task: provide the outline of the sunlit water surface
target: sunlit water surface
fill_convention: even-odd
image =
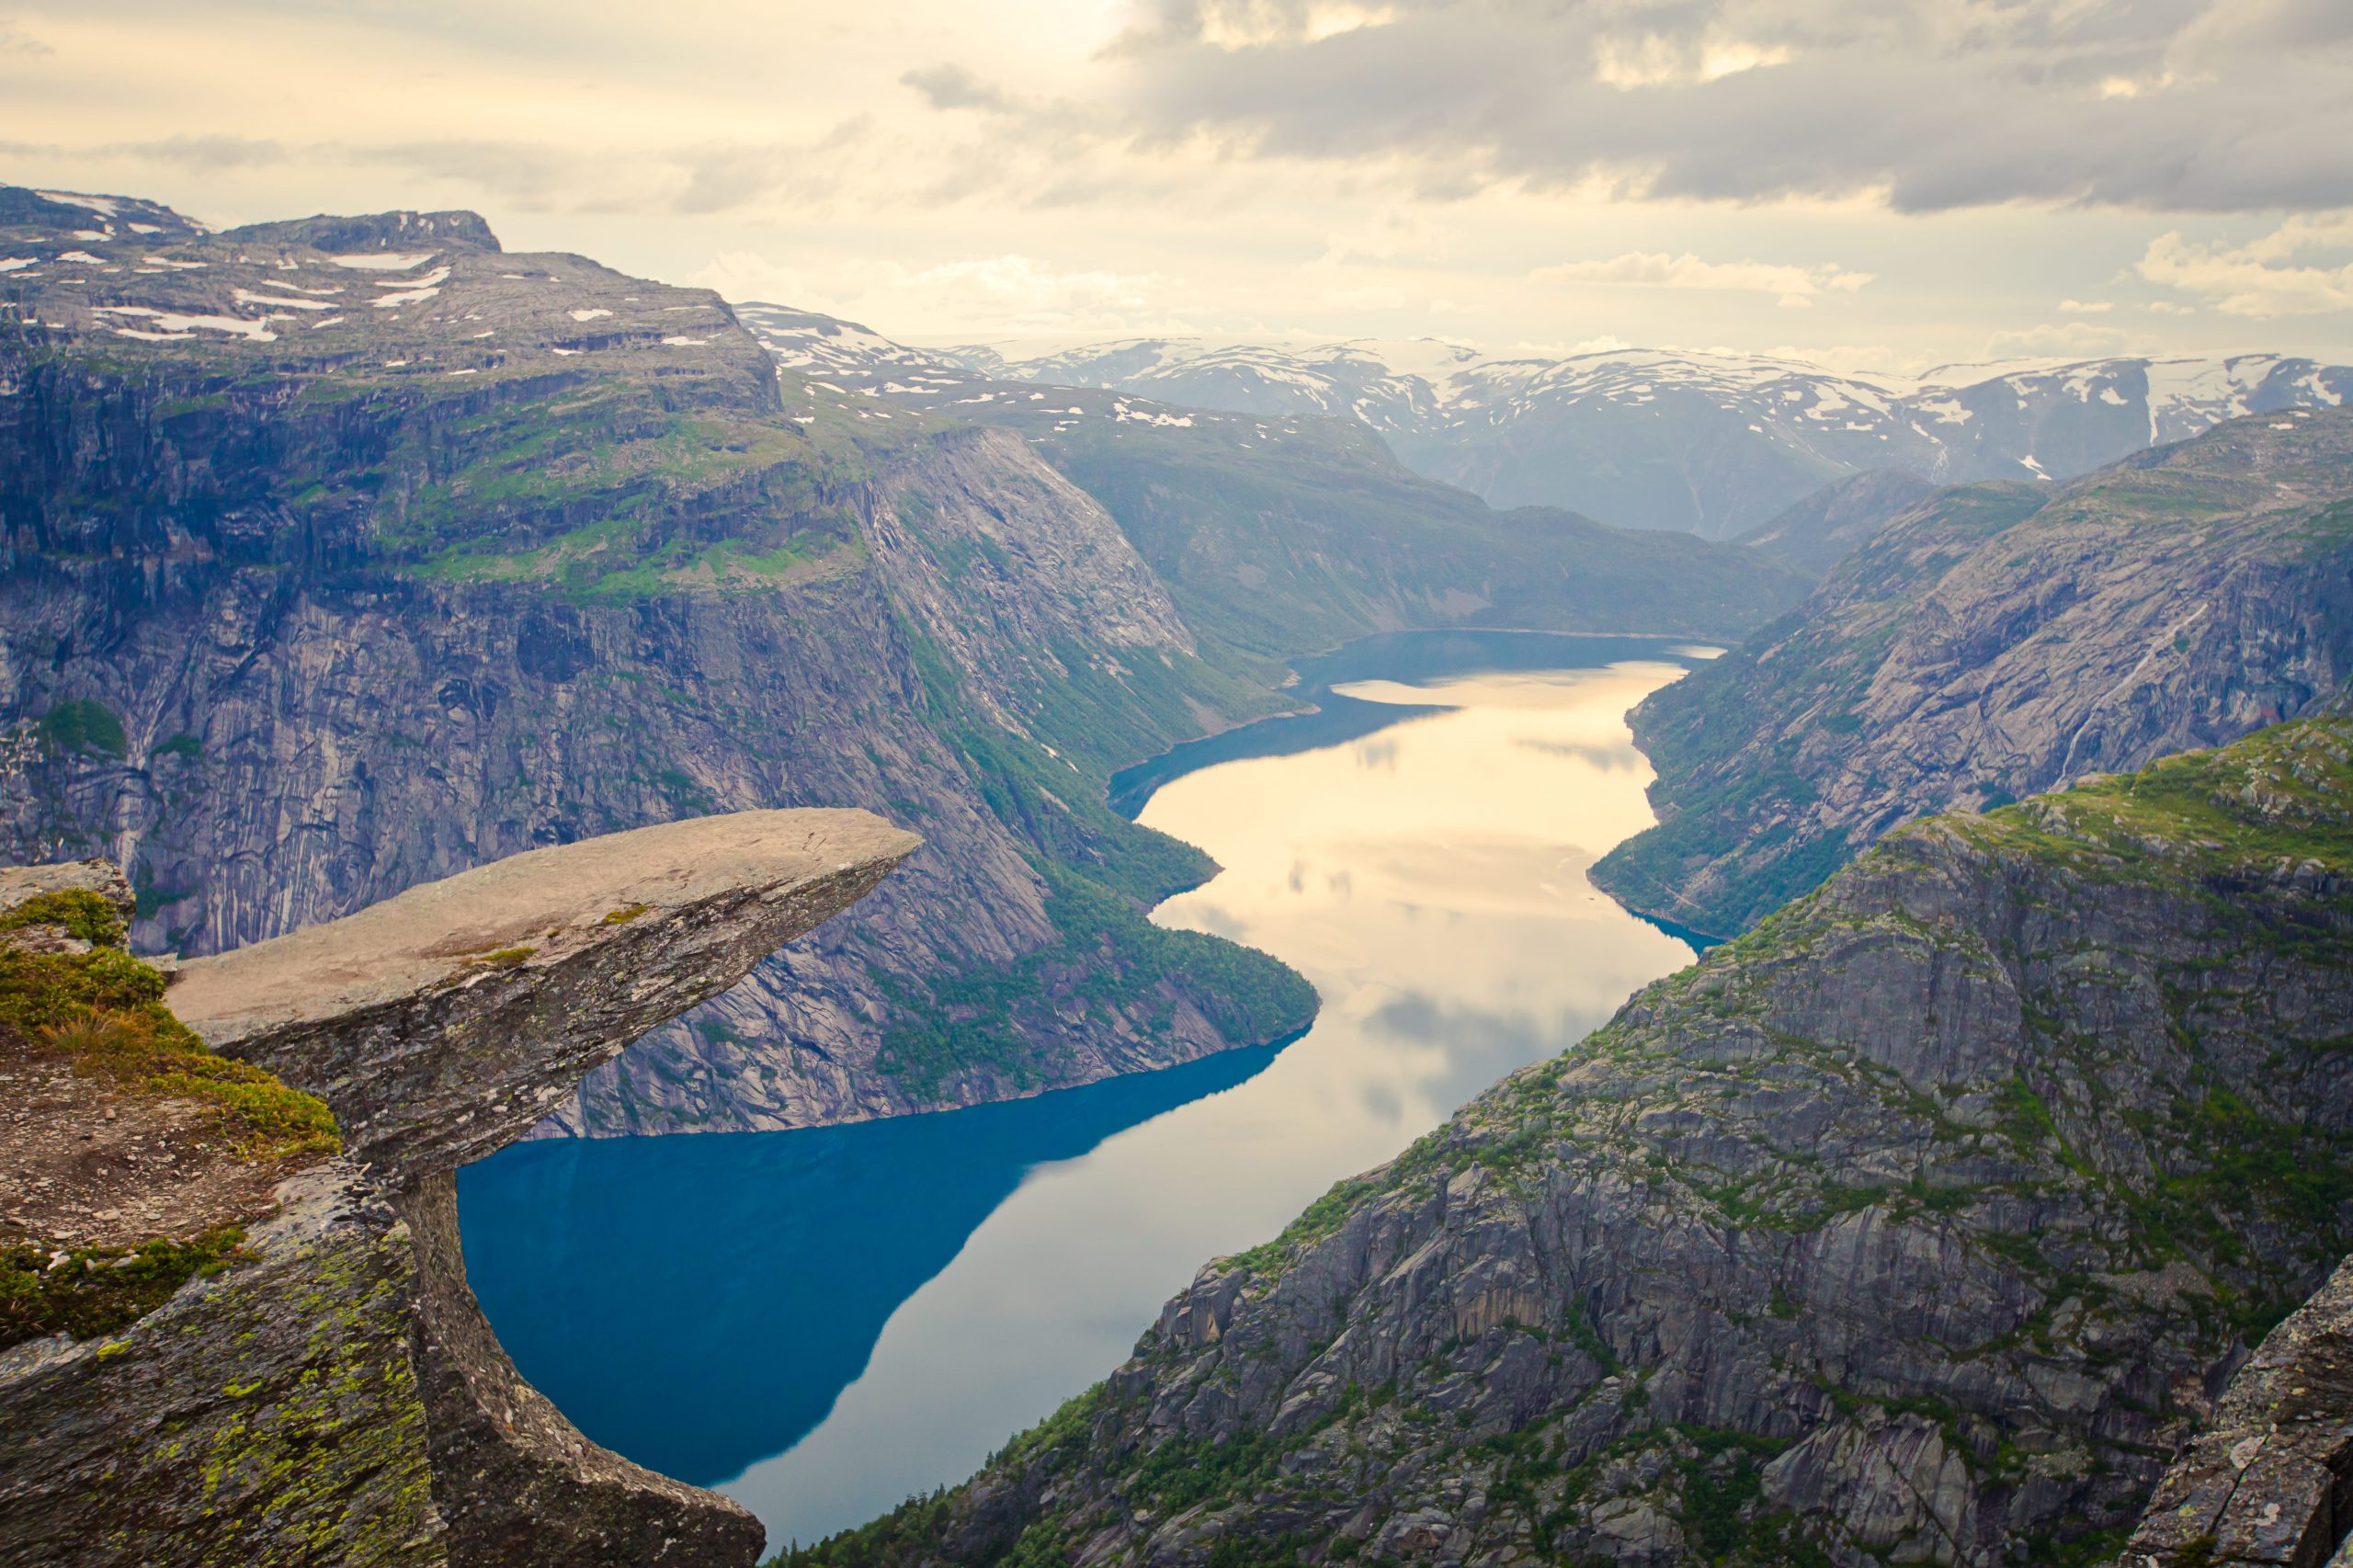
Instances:
[[[761,1515],[774,1545],[826,1535],[974,1470],[993,1449],[1122,1361],[1158,1308],[1206,1259],[1264,1241],[1334,1181],[1380,1163],[1507,1071],[1571,1046],[1642,984],[1688,961],[1692,949],[1595,892],[1585,873],[1596,857],[1652,821],[1623,712],[1709,651],[1608,638],[1390,638],[1333,657],[1324,714],[1205,744],[1227,758],[1183,774],[1184,753],[1157,767],[1141,821],[1208,849],[1225,869],[1155,912],[1162,924],[1219,933],[1280,955],[1315,983],[1323,1011],[1298,1041],[1002,1106],[804,1131],[523,1144],[460,1176],[466,1256],[479,1297],[518,1367],[591,1437],[651,1467],[725,1491]]]

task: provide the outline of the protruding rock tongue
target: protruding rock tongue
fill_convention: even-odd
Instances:
[[[799,810],[737,812],[683,821],[529,852],[412,890],[345,918],[188,964],[171,995],[172,1008],[222,1054],[256,1062],[330,1103],[348,1147],[392,1187],[483,1157],[526,1132],[585,1074],[644,1033],[735,983],[760,960],[861,897],[921,841],[862,811]]]

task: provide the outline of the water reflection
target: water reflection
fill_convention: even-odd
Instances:
[[[1651,821],[1622,712],[1687,666],[1654,642],[1452,635],[1361,645],[1302,672],[1329,712],[1220,738],[1122,778],[1144,822],[1209,848],[1225,869],[1156,912],[1163,923],[1224,934],[1279,953],[1313,981],[1324,1001],[1316,1027],[1295,1044],[1002,1107],[804,1132],[534,1145],[502,1154],[461,1179],[469,1261],[486,1308],[520,1367],[592,1436],[656,1468],[722,1487],[757,1511],[779,1545],[865,1520],[911,1492],[961,1479],[999,1442],[1121,1361],[1159,1305],[1206,1258],[1263,1241],[1333,1181],[1381,1162],[1505,1072],[1570,1046],[1641,984],[1688,961],[1691,949],[1603,899],[1585,879],[1593,858]]]

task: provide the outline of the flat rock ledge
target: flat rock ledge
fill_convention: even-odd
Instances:
[[[2120,1562],[2120,1568],[2214,1568],[2242,1564],[2282,1568],[2353,1568],[2353,1259],[2347,1260],[2322,1289],[2270,1332],[2231,1382],[2205,1430],[2177,1456],[2162,1477]]]
[[[454,1170],[520,1137],[585,1074],[652,1028],[736,983],[762,958],[864,896],[920,841],[861,811],[752,812],[695,819],[523,854],[411,891],[347,918],[184,966],[166,999],[221,1053],[257,1063],[328,1101],[344,1133],[346,1152],[284,1182],[278,1214],[250,1231],[251,1262],[190,1283],[165,1305],[113,1336],[41,1341],[0,1354],[0,1568],[21,1563],[522,1565],[749,1565],[763,1547],[759,1523],[734,1503],[637,1467],[586,1439],[517,1373],[481,1312],[465,1277],[457,1222]],[[119,877],[40,868],[0,881],[0,905],[57,885],[128,896]]]

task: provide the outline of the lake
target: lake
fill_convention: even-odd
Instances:
[[[1587,883],[1591,861],[1653,820],[1623,712],[1715,650],[1652,640],[1449,632],[1379,637],[1302,665],[1300,694],[1320,709],[1183,746],[1114,780],[1114,803],[1216,857],[1221,873],[1154,911],[1161,924],[1218,933],[1278,954],[1311,979],[1324,1001],[1317,1022],[1298,1040],[1004,1105],[790,1132],[527,1142],[460,1173],[466,1262],[481,1303],[519,1369],[591,1437],[651,1468],[728,1493],[763,1517],[772,1549],[863,1522],[914,1493],[961,1481],[995,1448],[1122,1362],[1158,1309],[1208,1259],[1263,1242],[1334,1182],[1382,1162],[1506,1072],[1571,1047],[1641,985],[1691,960],[1688,941],[1629,915]]]

